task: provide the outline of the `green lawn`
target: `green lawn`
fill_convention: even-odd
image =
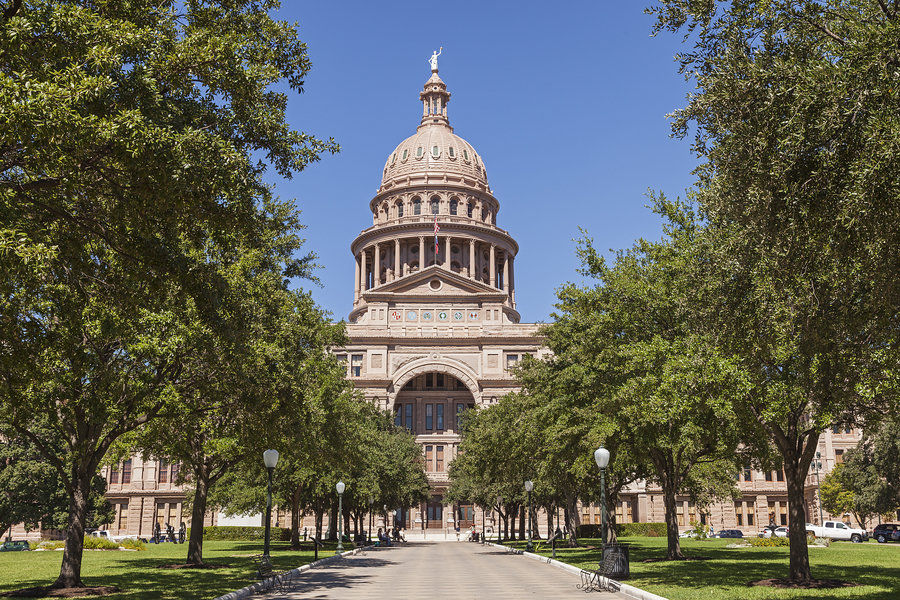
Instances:
[[[853,598],[872,600],[900,600],[900,544],[878,544],[874,542],[855,544],[847,542],[834,543],[828,548],[810,548],[809,553],[814,578],[839,579],[860,584],[856,587],[825,590],[783,590],[767,587],[747,587],[748,582],[762,579],[787,577],[788,548],[749,548],[731,549],[724,547],[735,540],[720,539],[704,540],[682,539],[682,548],[686,555],[709,557],[706,561],[641,562],[647,558],[664,558],[667,541],[663,538],[627,537],[619,540],[630,545],[631,577],[627,583],[673,600],[715,599],[730,600]],[[595,569],[600,558],[600,549],[558,549],[556,559],[587,569]],[[599,540],[579,540],[586,545],[599,546]],[[550,548],[541,545],[539,554],[550,555]],[[525,544],[516,542],[516,546],[522,548]]]
[[[219,569],[159,569],[160,565],[186,562],[187,544],[148,544],[148,550],[135,552],[111,551],[85,551],[81,578],[86,585],[115,585],[123,589],[122,593],[103,597],[112,600],[134,600],[139,598],[180,599],[212,598],[255,582],[255,569],[249,557],[262,552],[262,544],[258,542],[210,541],[204,543],[204,562],[226,565]],[[62,551],[0,552],[0,591],[48,585],[58,576],[62,555]],[[273,542],[270,555],[277,570],[293,568],[313,561],[313,551],[289,551],[287,542]],[[319,559],[334,554],[334,544],[319,552]]]

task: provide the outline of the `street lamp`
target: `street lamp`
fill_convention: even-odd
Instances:
[[[342,540],[342,527],[343,523],[342,506],[342,495],[345,489],[345,485],[341,480],[336,485],[336,490],[339,496],[338,526],[338,541],[336,551],[340,553],[343,551]]]
[[[601,530],[603,550],[605,554],[605,548],[607,537],[606,491],[605,488],[605,471],[609,463],[610,457],[610,452],[601,445],[594,453],[594,459],[600,470],[601,476],[601,508],[602,522]]]
[[[270,549],[271,519],[272,499],[272,477],[275,466],[276,467],[279,457],[278,450],[270,449],[263,452],[264,464],[267,470],[268,477],[267,496],[266,518],[265,523],[264,546],[264,555],[269,557]]]
[[[371,532],[373,519],[372,506],[374,502],[374,498],[370,495],[368,498],[370,522],[369,531],[368,529],[367,539],[370,544],[371,541]]]
[[[821,500],[821,494],[819,476],[819,472],[821,468],[822,464],[820,459],[822,454],[818,451],[816,453],[815,469],[817,481],[817,488],[816,493],[818,501],[819,515],[819,525],[821,526],[823,523],[823,516]]]
[[[531,480],[527,480],[524,485],[527,493],[528,515],[528,541],[526,547],[526,551],[531,552],[533,551],[532,533],[532,518],[531,495],[534,485]]]

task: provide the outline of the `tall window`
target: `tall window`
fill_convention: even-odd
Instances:
[[[166,522],[165,520],[166,516],[166,503],[157,503],[157,515],[156,519],[161,529],[165,530]]]
[[[413,214],[416,215],[420,215],[421,213],[421,200],[418,198],[414,198],[413,203]]]
[[[425,426],[426,430],[431,431],[433,428],[433,404],[426,404]]]
[[[351,355],[351,362],[350,371],[352,377],[360,377],[363,358],[362,355],[357,354],[355,355]]]
[[[741,502],[735,502],[735,508],[736,526],[743,526],[744,522],[743,521],[743,506]]]
[[[474,207],[474,203],[470,201],[467,205],[467,215],[470,219],[471,218],[473,217]]]
[[[405,415],[406,427],[409,431],[413,431],[413,404],[405,404]]]
[[[397,214],[398,218],[404,216],[404,204],[401,202],[397,204]]]
[[[465,404],[461,403],[456,403],[456,430],[459,431],[461,430],[461,426],[462,414],[465,409]]]
[[[433,197],[431,200],[431,212],[434,216],[435,215],[439,214],[439,209],[440,201],[438,197]]]
[[[118,504],[119,511],[118,512],[118,530],[127,530],[128,504],[127,502],[123,502]]]
[[[444,445],[439,445],[435,447],[435,472],[444,472]]]
[[[158,463],[158,483],[168,483],[168,463],[165,459],[161,459]]]
[[[843,458],[844,450],[840,449],[839,450],[835,450],[835,464],[839,464],[844,462],[844,456]]]
[[[436,404],[436,428],[440,431],[444,429],[444,404]]]
[[[395,426],[400,427],[404,424],[402,423],[403,409],[403,405],[398,403],[395,407],[395,421],[394,419]]]
[[[176,462],[171,465],[171,474],[170,481],[176,484],[178,476],[180,464]]]
[[[119,468],[118,464],[117,464],[110,467],[109,480],[109,484],[119,484]]]
[[[433,471],[433,460],[434,456],[433,449],[434,447],[428,444],[425,448],[425,453],[426,471]]]
[[[457,215],[458,209],[458,200],[454,198],[455,199],[451,199],[450,204],[450,214],[453,215]]]
[[[122,483],[126,484],[130,483],[131,479],[131,475],[132,463],[131,459],[124,461],[123,465],[122,478]]]

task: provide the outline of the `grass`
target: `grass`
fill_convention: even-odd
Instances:
[[[147,551],[85,551],[82,570],[82,581],[87,585],[115,585],[122,589],[121,593],[103,597],[110,600],[213,598],[256,582],[255,569],[249,557],[262,552],[261,544],[257,542],[227,541],[209,541],[204,543],[203,561],[226,566],[218,569],[160,569],[161,565],[186,562],[187,544],[147,544]],[[0,591],[50,585],[58,575],[62,557],[62,551],[0,552]],[[288,542],[273,542],[270,553],[273,564],[278,570],[294,568],[313,561],[313,551],[290,551]],[[319,559],[334,554],[334,543],[319,552]]]
[[[687,556],[704,556],[710,559],[702,561],[677,561],[641,562],[650,558],[665,558],[666,538],[627,537],[619,540],[630,545],[631,577],[626,583],[672,600],[768,600],[847,599],[900,600],[900,544],[891,544],[835,542],[829,548],[810,548],[809,554],[813,577],[824,579],[838,579],[860,584],[856,587],[816,590],[790,590],[767,587],[748,587],[749,582],[762,579],[787,577],[789,548],[725,548],[736,540],[720,539],[701,540],[681,539],[682,549]],[[579,542],[598,548],[557,549],[557,559],[587,569],[595,569],[600,559],[599,538]],[[550,556],[551,549],[542,545],[539,554]],[[525,543],[515,542],[516,547],[523,548]]]

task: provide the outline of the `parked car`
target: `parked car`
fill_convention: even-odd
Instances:
[[[742,530],[732,529],[724,529],[717,533],[717,537],[722,538],[744,538]]]
[[[758,533],[758,537],[763,538],[768,538],[772,536],[774,532],[778,527],[774,525],[767,525],[761,529]]]
[[[682,538],[692,538],[697,536],[695,535],[697,535],[695,530],[691,529],[686,531],[680,532],[679,537]]]
[[[24,540],[11,540],[3,543],[0,547],[0,552],[15,551],[26,551],[30,550],[30,546],[28,542]]]
[[[883,523],[878,525],[873,529],[872,536],[878,543],[884,543],[888,541],[900,541],[900,524],[892,523]]]
[[[818,526],[807,524],[806,528],[807,533],[811,533],[817,537],[829,538],[835,540],[849,540],[855,543],[860,543],[867,540],[869,536],[866,530],[857,528],[853,528],[841,521],[825,521],[823,526]]]

